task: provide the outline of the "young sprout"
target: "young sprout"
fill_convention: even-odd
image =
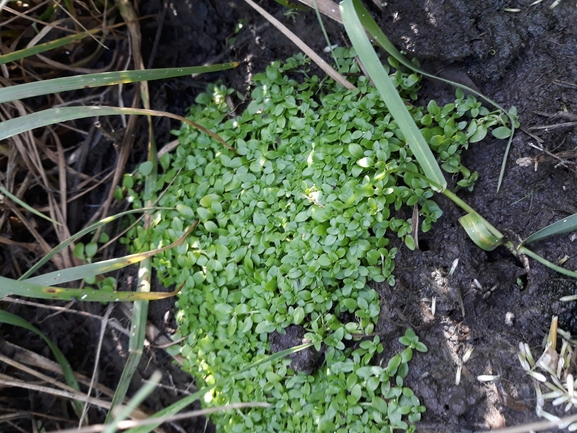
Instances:
[[[463,364],[465,364],[470,358],[474,349],[472,346],[468,348],[464,355],[462,359]]]
[[[543,383],[547,382],[547,378],[542,374],[534,371],[532,370],[527,371],[528,374],[538,381]]]
[[[500,375],[480,375],[476,377],[479,382],[486,382],[497,381],[500,377]]]
[[[448,276],[452,276],[455,271],[457,267],[459,262],[459,258],[456,258],[452,263]]]
[[[572,374],[568,374],[567,376],[566,383],[566,388],[569,396],[572,400],[574,397],[574,379]]]
[[[474,349],[473,347],[469,347],[465,352],[465,353],[462,358],[460,363],[458,364],[457,373],[456,371],[455,385],[459,385],[461,377],[462,369],[463,365],[469,360],[472,353]]]

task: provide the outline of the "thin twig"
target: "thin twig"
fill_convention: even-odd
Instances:
[[[110,409],[110,402],[105,401],[100,399],[87,396],[83,393],[60,390],[44,386],[41,386],[17,380],[11,380],[5,379],[3,374],[3,378],[0,378],[0,385],[4,385],[10,387],[14,387],[37,391],[52,395],[85,402],[90,402],[90,403],[106,409]]]
[[[86,394],[87,396],[91,395],[98,371],[98,367],[101,353],[102,346],[107,325],[110,315],[114,307],[114,303],[110,303],[107,308],[103,318],[101,322],[100,334],[95,357],[94,362],[93,372],[90,383],[89,388]],[[88,401],[84,406],[82,414],[79,421],[78,428],[82,427],[84,419],[87,413],[88,409]]]
[[[328,75],[347,89],[355,89],[355,86],[348,81],[317,54],[283,24],[251,0],[244,0],[248,4],[264,17],[274,26],[286,36],[317,64]]]

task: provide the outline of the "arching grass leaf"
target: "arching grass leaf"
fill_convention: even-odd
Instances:
[[[551,236],[577,231],[577,214],[574,214],[568,217],[567,217],[541,229],[533,234],[523,241],[523,244],[527,244],[541,240]]]
[[[71,387],[79,391],[80,391],[80,388],[73,371],[69,363],[64,355],[56,345],[43,333],[39,329],[20,317],[6,311],[0,309],[0,323],[4,323],[23,328],[36,333],[45,341],[53,353],[62,370],[66,383]],[[79,417],[82,412],[83,406],[81,402],[75,400],[74,405],[76,411]],[[7,280],[4,278],[0,278],[0,285],[2,280]]]
[[[24,280],[26,282],[50,286],[83,279],[120,269],[139,262],[147,258],[159,253],[175,247],[183,243],[188,236],[197,225],[197,220],[179,239],[166,247],[113,259],[103,261],[79,266],[72,268],[52,272]]]
[[[43,214],[39,212],[12,194],[4,188],[0,186],[0,193],[4,195],[30,212],[56,225],[61,225],[56,221],[55,221]]]
[[[103,219],[78,232],[57,246],[40,260],[20,277],[18,281],[26,280],[46,263],[55,255],[67,247],[75,241],[99,228],[100,227],[109,223],[117,219],[133,213],[140,213],[155,210],[166,209],[164,208],[143,208],[141,209],[136,209],[123,212]]]
[[[171,78],[185,75],[212,72],[224,70],[236,67],[239,63],[231,62],[232,63],[203,66],[146,70],[141,70],[99,73],[60,78],[29,83],[16,86],[7,87],[0,89],[0,103],[42,95],[85,88],[90,88],[137,82]],[[0,65],[2,58],[0,55]]]
[[[180,289],[173,292],[150,292],[146,293],[134,292],[124,292],[115,291],[111,292],[99,290],[54,287],[31,283],[26,281],[20,281],[9,279],[4,277],[0,277],[0,299],[6,296],[15,295],[42,299],[65,300],[90,301],[105,302],[129,302],[139,300],[154,300],[163,299],[174,296],[180,291]]]

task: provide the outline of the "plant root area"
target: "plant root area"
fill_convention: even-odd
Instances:
[[[507,141],[489,137],[470,146],[463,159],[464,165],[480,174],[473,192],[458,190],[458,195],[511,240],[523,239],[542,227],[577,212],[577,121],[577,8],[574,2],[563,0],[551,8],[552,0],[505,2],[501,0],[473,0],[417,1],[364,2],[390,40],[409,57],[417,57],[425,70],[478,89],[503,107],[517,106],[521,125],[512,142],[500,191],[496,188]],[[502,247],[487,253],[473,244],[457,220],[465,213],[442,195],[434,198],[445,213],[428,233],[419,233],[418,250],[410,251],[396,239],[390,239],[399,249],[396,257],[395,286],[375,285],[381,297],[381,316],[376,329],[386,350],[380,355],[385,362],[402,348],[397,339],[410,327],[427,347],[428,353],[415,353],[405,385],[411,387],[427,410],[417,428],[418,432],[460,433],[481,432],[538,421],[534,385],[518,360],[519,343],[527,343],[538,359],[553,316],[559,316],[559,327],[576,336],[575,302],[561,302],[560,297],[577,294],[577,281],[557,273],[530,259],[528,267]],[[152,68],[173,67],[239,61],[240,67],[224,72],[151,83],[152,108],[183,114],[209,82],[220,80],[245,95],[252,75],[263,71],[269,62],[289,58],[299,49],[242,0],[213,0],[179,1],[141,0],[140,15],[154,14],[158,19],[143,20],[143,53],[146,61],[162,17],[162,29]],[[47,319],[43,328],[71,360],[74,369],[90,376],[93,367],[86,353],[94,348],[99,331],[93,320],[76,314]],[[261,4],[329,62],[325,41],[314,11],[300,11],[289,17],[280,5],[268,0]],[[157,398],[158,409],[180,397],[177,391],[186,389],[191,379],[174,367],[161,349],[150,346],[141,362],[142,377],[148,377],[156,366],[169,371],[174,383],[167,383],[167,397]],[[577,239],[569,232],[532,245],[533,251],[568,269],[577,269]],[[125,360],[126,337],[110,332],[105,339],[106,355],[100,366],[100,378],[112,388],[120,376]],[[454,88],[429,79],[423,79],[419,102],[424,105],[433,98],[441,105],[454,100]],[[169,334],[173,301],[151,302],[150,321]],[[348,45],[343,26],[323,17],[332,44]],[[56,408],[52,397],[35,398],[33,411],[63,414],[71,409]],[[39,337],[15,333],[24,347],[41,352],[44,347]],[[166,431],[210,431],[203,420],[181,427],[167,426]],[[159,146],[169,140],[169,131],[180,125],[162,123],[157,130]],[[28,319],[36,325],[50,313],[28,313]],[[29,397],[20,391],[11,395],[24,405]],[[553,409],[548,402],[545,409],[560,416],[564,407]],[[142,383],[138,377],[130,390],[137,389]],[[2,397],[10,396],[12,391],[0,391]],[[450,186],[456,182],[447,175]],[[10,332],[2,337],[11,340]]]

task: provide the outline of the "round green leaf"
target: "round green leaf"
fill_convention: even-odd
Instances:
[[[150,161],[146,161],[139,166],[139,171],[143,176],[147,176],[151,174],[154,166],[152,165],[154,164]]]

